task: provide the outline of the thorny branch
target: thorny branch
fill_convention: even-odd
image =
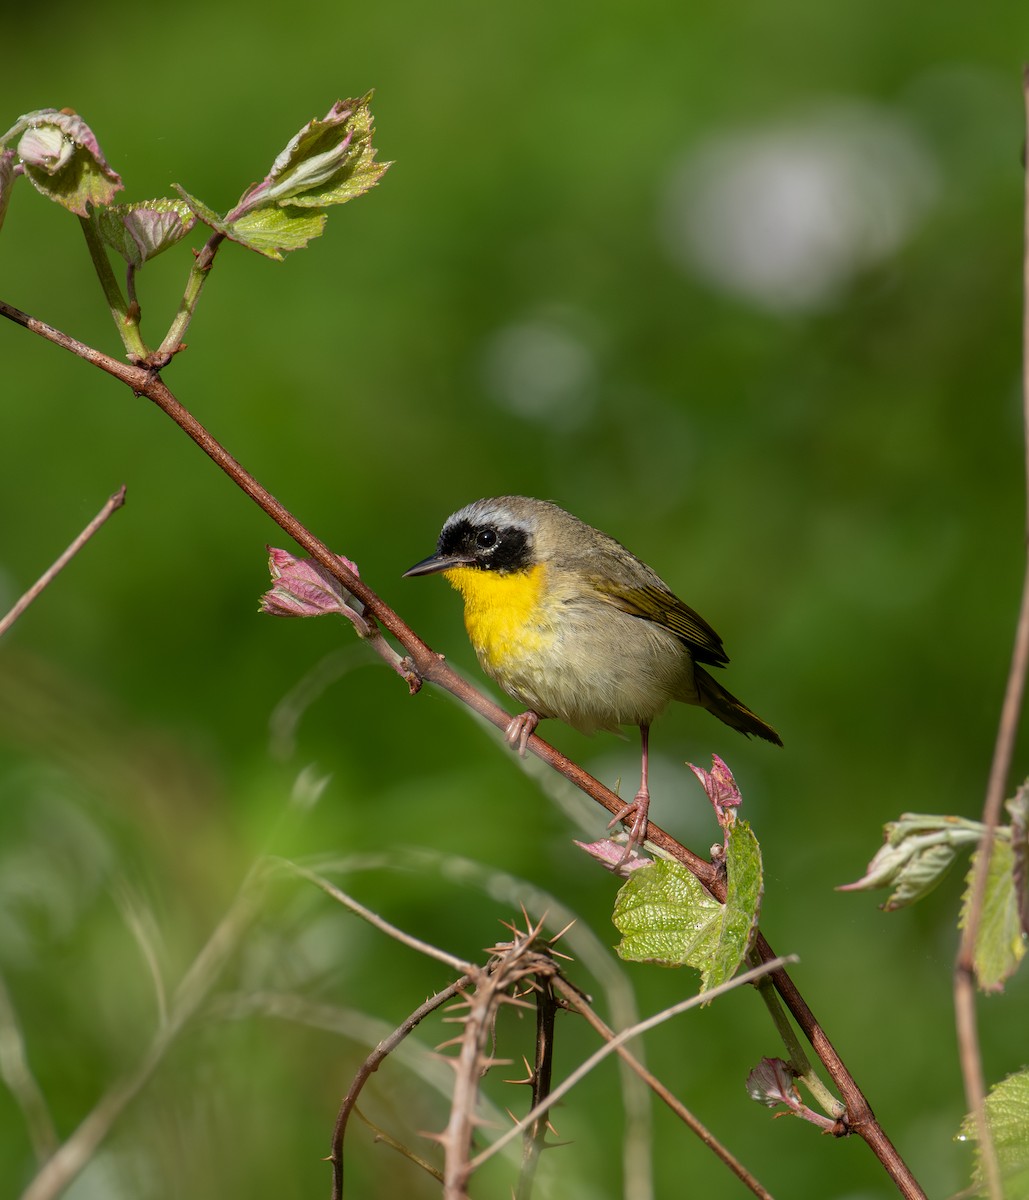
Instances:
[[[365,606],[366,627],[359,631],[369,644],[415,691],[425,679],[448,691],[501,730],[508,726],[510,715],[452,670],[442,656],[432,650],[366,583],[345,567],[323,542],[310,533],[285,507],[229,454],[174,396],[156,370],[118,361],[0,300],[0,315],[74,354],[126,384],[136,395],[145,396],[165,412],[211,459],[303,549],[326,568]],[[877,1120],[870,1105],[786,971],[780,966],[771,973],[774,984],[829,1074],[847,1108],[847,1128],[866,1142],[905,1198],[924,1198],[924,1193]],[[614,815],[624,808],[622,799],[534,733],[528,740],[526,748]],[[675,840],[657,825],[651,822],[647,839],[691,870],[716,898],[724,902],[725,892],[716,867]],[[759,933],[754,950],[765,963],[776,957],[765,939]],[[382,636],[383,629],[399,642],[407,654],[401,658]]]
[[[605,1044],[592,1054],[536,1105],[519,1122],[471,1160],[468,1171],[476,1169],[501,1150],[517,1135],[531,1128],[565,1095],[601,1061],[612,1053],[618,1053],[630,1063],[669,1106],[757,1196],[770,1200],[767,1192],[710,1133],[661,1085],[624,1050],[625,1043],[677,1015],[711,1001],[731,990],[754,981],[787,960],[773,960],[772,964],[762,964],[700,995],[692,996],[616,1034],[591,1015],[588,1003],[556,969],[552,968],[555,987],[570,1008],[583,1013],[605,1038]]]
[[[465,984],[461,1033],[446,1044],[460,1047],[457,1056],[451,1060],[456,1078],[448,1126],[437,1138],[445,1151],[444,1196],[448,1200],[466,1200],[468,1183],[474,1171],[521,1133],[525,1141],[517,1197],[528,1199],[539,1155],[547,1146],[548,1114],[551,1107],[611,1052],[617,1052],[673,1111],[760,1200],[772,1200],[768,1192],[669,1091],[624,1048],[626,1042],[667,1019],[768,973],[768,963],[700,996],[693,997],[616,1035],[596,1016],[587,997],[566,979],[555,959],[554,944],[562,934],[544,940],[541,922],[521,932],[511,927],[513,940],[495,946],[490,961],[483,968],[473,968],[460,983]],[[477,1113],[480,1079],[495,1062],[491,1050],[494,1023],[501,1004],[525,1005],[530,995],[535,1001],[537,1016],[536,1062],[525,1081],[533,1085],[530,1113],[473,1159],[471,1155],[472,1139],[480,1123]],[[581,1014],[606,1042],[555,1089],[550,1085],[555,1012],[559,1006]],[[427,1012],[440,1007],[443,992],[421,1006],[388,1041],[396,1044]],[[366,1063],[347,1096],[355,1096],[370,1072]],[[374,1054],[374,1070],[382,1060],[379,1047]],[[334,1191],[333,1200],[340,1200],[341,1192]]]

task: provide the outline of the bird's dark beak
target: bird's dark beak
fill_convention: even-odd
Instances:
[[[442,572],[454,567],[471,565],[475,560],[469,556],[435,554],[419,562],[403,573],[403,577],[413,577]]]

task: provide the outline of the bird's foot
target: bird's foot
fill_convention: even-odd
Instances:
[[[527,711],[511,719],[505,731],[505,740],[512,749],[516,749],[521,757],[525,758],[528,739],[534,732],[540,720],[539,715],[531,711]]]
[[[620,866],[627,862],[637,848],[645,841],[649,823],[648,816],[650,798],[649,791],[641,789],[632,800],[621,807],[608,824],[609,829],[632,815],[627,842],[621,859],[617,865]]]

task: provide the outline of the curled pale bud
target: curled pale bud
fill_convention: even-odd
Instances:
[[[271,589],[261,597],[260,611],[281,617],[306,617],[326,615],[332,613],[343,615],[354,621],[363,615],[363,605],[351,595],[337,578],[321,564],[310,558],[297,558],[285,550],[268,546],[270,571],[273,582]],[[338,556],[340,562],[355,575],[359,575],[357,566],[343,556]]]
[[[92,131],[79,115],[70,110],[42,109],[24,115],[0,140],[5,146],[17,138],[17,151],[24,173],[41,193],[80,216],[88,217],[90,208],[109,204],[122,185],[120,177],[107,162]]]
[[[750,1098],[771,1108],[783,1105],[795,1109],[800,1103],[800,1097],[794,1082],[795,1076],[788,1063],[778,1058],[765,1058],[747,1075],[746,1086]]]
[[[791,1066],[781,1059],[765,1057],[748,1075],[746,1085],[748,1093],[752,1099],[771,1108],[782,1106],[795,1115],[815,1125],[826,1132],[842,1135],[846,1130],[840,1121],[814,1111],[804,1103],[794,1082],[796,1074]],[[778,1112],[776,1116],[787,1115]]]
[[[39,126],[28,130],[19,141],[17,151],[25,166],[34,167],[53,176],[66,165],[75,152],[75,144],[57,126]]]

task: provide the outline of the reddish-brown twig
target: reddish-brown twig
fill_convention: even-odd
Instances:
[[[20,598],[4,617],[0,618],[0,636],[3,636],[19,617],[112,515],[125,503],[126,486],[123,486],[107,500],[101,510],[87,525],[67,548]]]

